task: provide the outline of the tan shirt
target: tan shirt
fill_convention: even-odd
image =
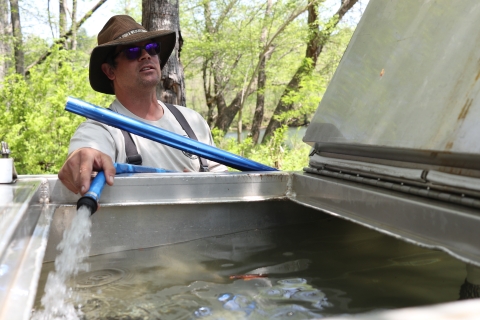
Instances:
[[[69,149],[69,154],[78,149],[84,147],[88,147],[96,149],[110,156],[114,162],[122,163],[126,163],[125,142],[121,130],[101,123],[93,120],[88,119],[79,126],[71,139]],[[142,165],[176,171],[182,171],[185,169],[198,172],[200,167],[198,157],[153,141],[132,134],[132,137],[143,160]],[[109,108],[114,111],[124,115],[149,124],[175,133],[187,137],[188,136],[169,109],[160,102],[164,110],[164,114],[162,118],[156,121],[149,121],[136,116],[127,109],[116,99]],[[210,130],[205,120],[196,111],[180,106],[176,106],[185,117],[195,133],[199,141],[209,145],[215,146]],[[218,172],[227,171],[227,167],[207,159],[210,172]]]

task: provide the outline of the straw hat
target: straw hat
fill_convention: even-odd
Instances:
[[[134,19],[127,15],[118,15],[111,17],[98,35],[98,46],[93,49],[90,59],[89,72],[89,78],[91,86],[96,91],[108,94],[114,94],[111,82],[101,69],[101,65],[106,61],[107,57],[111,54],[117,45],[127,45],[151,39],[161,43],[161,51],[159,55],[161,63],[160,67],[163,68],[175,46],[176,40],[176,35],[175,31],[168,30],[148,31],[141,25],[134,21]]]

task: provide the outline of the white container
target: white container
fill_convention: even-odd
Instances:
[[[12,183],[13,179],[13,158],[0,158],[0,183]]]

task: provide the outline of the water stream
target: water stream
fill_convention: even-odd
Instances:
[[[75,276],[80,272],[89,272],[89,264],[84,261],[89,254],[90,248],[91,213],[86,207],[82,206],[77,212],[69,228],[64,231],[63,238],[57,248],[61,252],[54,261],[54,270],[49,272],[45,287],[44,294],[41,300],[41,310],[33,314],[32,320],[79,320],[82,315],[75,303],[77,302],[77,293],[68,285],[67,280]]]

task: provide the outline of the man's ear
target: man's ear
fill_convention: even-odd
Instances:
[[[113,81],[115,78],[114,68],[109,64],[107,63],[103,63],[101,66],[102,70],[109,79]]]

